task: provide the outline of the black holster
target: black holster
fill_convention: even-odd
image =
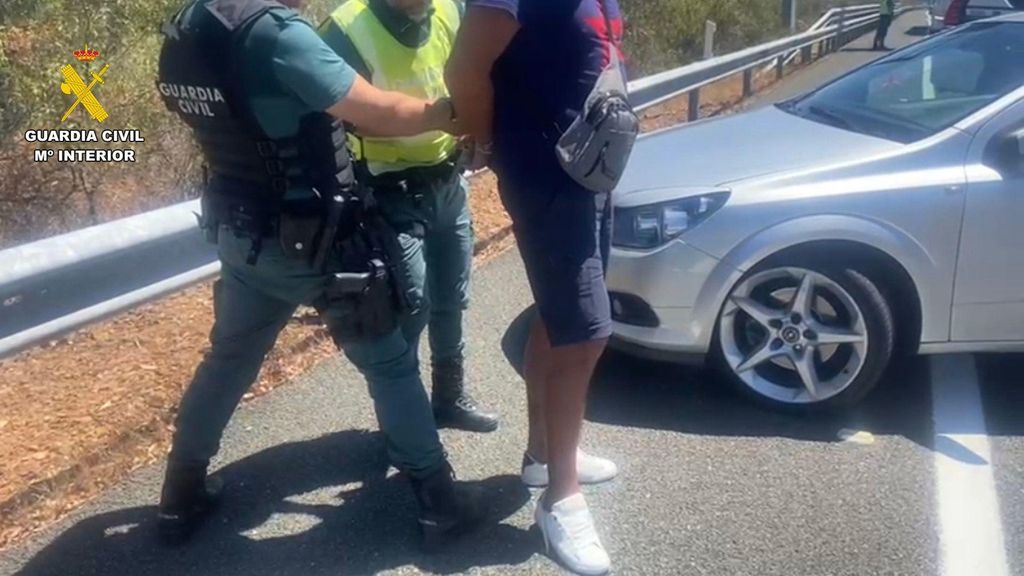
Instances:
[[[338,270],[328,270],[330,278],[323,297],[316,304],[336,344],[340,347],[353,342],[383,337],[398,327],[400,317],[408,308],[397,267],[402,260],[401,250],[396,233],[380,214],[371,190],[357,185],[352,201],[359,203],[355,211],[344,210],[340,226],[346,233],[334,236],[333,249],[340,264]],[[328,212],[327,231],[331,230],[338,217]],[[355,221],[346,221],[345,217],[352,217]],[[325,238],[332,237],[325,233]]]
[[[312,205],[300,205],[283,211],[279,217],[278,230],[278,238],[284,255],[289,258],[313,263],[321,260],[322,245],[327,234],[324,211],[319,201]]]
[[[368,263],[368,270],[361,272],[341,272],[333,274],[321,304],[329,308],[329,313],[323,315],[333,339],[339,347],[358,341],[371,340],[385,336],[397,328],[399,312],[395,304],[394,286],[387,265],[379,259],[375,258]]]

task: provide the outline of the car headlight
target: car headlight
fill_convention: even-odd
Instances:
[[[728,191],[689,197],[650,205],[616,209],[614,216],[614,229],[612,242],[615,246],[628,248],[647,249],[658,247],[679,236],[699,224],[724,205],[729,195]]]

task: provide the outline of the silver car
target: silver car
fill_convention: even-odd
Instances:
[[[772,107],[652,133],[639,141],[617,194],[609,276],[614,322],[613,346],[631,353],[671,360],[709,357],[741,390],[770,405],[805,410],[832,408],[857,402],[877,383],[895,352],[1024,351],[1024,15],[1015,15],[965,25],[888,55],[806,95]]]

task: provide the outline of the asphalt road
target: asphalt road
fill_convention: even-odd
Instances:
[[[917,358],[901,361],[860,408],[842,417],[799,418],[762,411],[738,399],[706,371],[638,361],[612,354],[603,361],[593,388],[584,435],[586,448],[617,460],[623,472],[614,483],[586,491],[618,574],[751,575],[1024,575],[1024,421],[1018,415],[1024,404],[1024,356]],[[51,575],[318,575],[388,573],[559,573],[557,566],[543,554],[539,536],[530,529],[533,495],[519,485],[516,475],[526,435],[524,386],[516,371],[530,300],[519,258],[513,251],[478,270],[469,320],[469,370],[476,396],[505,415],[502,430],[489,436],[444,431],[444,440],[460,478],[483,483],[492,492],[493,514],[484,527],[439,556],[425,557],[417,551],[412,497],[404,481],[390,473],[364,384],[349,364],[335,360],[239,411],[227,432],[218,466],[230,489],[219,515],[187,548],[171,551],[156,546],[153,522],[161,468],[146,469],[37,539],[0,556],[0,574]],[[757,103],[782,98],[877,55],[854,47],[798,73]],[[897,22],[894,45],[915,39],[904,33],[924,17],[912,14]],[[840,441],[846,430],[861,431],[860,441]]]

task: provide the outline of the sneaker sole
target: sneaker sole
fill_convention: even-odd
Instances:
[[[572,573],[584,576],[603,576],[611,572],[611,568],[606,569],[599,571],[585,571],[569,566],[558,554],[553,552],[547,535],[540,523],[533,524],[538,530],[544,543],[545,551],[545,555],[547,556],[562,568]]]
[[[578,484],[589,486],[607,483],[615,479],[619,475],[615,475],[603,480],[592,480],[588,481],[580,479]],[[546,488],[548,486],[548,482],[540,483],[531,483],[524,479],[520,476],[521,481],[526,487],[536,489]]]

